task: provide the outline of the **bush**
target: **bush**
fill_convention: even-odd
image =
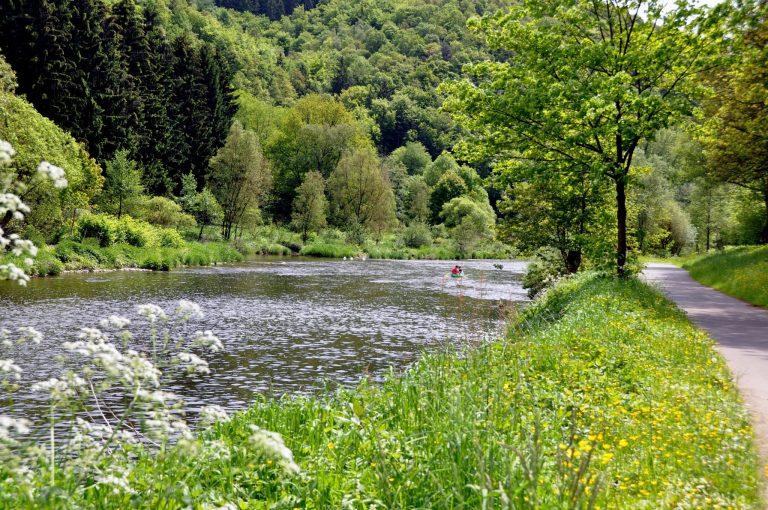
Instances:
[[[175,248],[183,248],[186,244],[180,233],[176,230],[167,228],[159,230],[159,242],[160,246],[164,247]]]
[[[118,221],[119,239],[129,245],[139,247],[150,247],[160,245],[160,234],[159,230],[148,223],[140,220],[136,220],[128,216],[124,216]]]
[[[119,226],[116,218],[108,215],[97,215],[86,213],[77,220],[75,235],[76,240],[81,241],[87,238],[93,238],[97,239],[100,246],[106,247],[122,241],[119,235]]]
[[[432,237],[431,232],[428,226],[422,223],[413,223],[403,230],[401,238],[402,241],[405,246],[411,248],[419,248],[432,245]]]
[[[566,273],[566,268],[559,251],[551,247],[545,247],[539,249],[530,263],[522,280],[523,288],[528,289],[528,296],[532,299],[545,289],[550,286]]]

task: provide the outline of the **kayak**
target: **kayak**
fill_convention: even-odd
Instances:
[[[450,274],[451,278],[456,278],[458,279],[463,277],[465,275],[461,274],[456,274],[452,273]]]

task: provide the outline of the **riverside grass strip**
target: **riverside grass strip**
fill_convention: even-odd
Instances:
[[[519,508],[761,508],[761,479],[749,421],[723,360],[717,355],[712,341],[659,293],[639,281],[584,275],[560,283],[520,315],[507,338],[455,351],[427,355],[401,374],[390,373],[380,385],[363,382],[355,389],[258,401],[252,408],[206,431],[197,439],[160,452],[132,451],[128,456],[113,456],[104,470],[128,471],[131,492],[96,485],[76,491],[63,476],[45,493],[54,497],[44,503],[27,501],[6,485],[0,493],[0,507],[72,508],[226,508],[230,509]],[[301,471],[290,475],[267,448],[253,446],[254,425],[281,434]]]
[[[768,246],[756,246],[754,247],[739,247],[713,253],[694,260],[683,265],[689,272],[692,277],[703,284],[714,288],[732,296],[762,307],[768,308]]]

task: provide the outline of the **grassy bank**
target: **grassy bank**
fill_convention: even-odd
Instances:
[[[688,270],[692,277],[701,283],[714,288],[730,295],[762,307],[768,307],[768,246],[742,247],[729,249],[704,256],[687,263],[683,266]]]
[[[713,343],[657,292],[638,282],[583,276],[560,285],[524,312],[509,338],[456,352],[427,355],[403,374],[390,374],[382,385],[361,384],[358,388],[323,395],[261,400],[248,410],[204,433],[200,440],[153,454],[132,449],[121,461],[129,464],[130,491],[94,485],[88,490],[75,490],[70,480],[57,478],[56,487],[40,492],[49,498],[42,504],[7,486],[0,489],[0,503],[17,507],[180,508],[214,508],[230,503],[232,509],[429,508],[760,508],[760,479],[749,422],[724,363],[713,348]],[[281,434],[301,471],[292,475],[278,444],[253,429],[254,425]]]
[[[73,241],[64,241],[54,246],[42,246],[28,273],[35,276],[55,276],[65,271],[137,268],[150,270],[165,271],[182,266],[204,266],[218,263],[243,261],[243,255],[230,244],[219,242],[202,243],[188,242],[179,247],[138,247],[125,244],[117,244],[106,247],[101,247],[93,243],[80,243]],[[7,261],[20,265],[23,261],[19,257],[5,256],[0,262]]]

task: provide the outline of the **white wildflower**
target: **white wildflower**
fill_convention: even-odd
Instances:
[[[175,311],[176,315],[183,321],[187,321],[191,319],[203,319],[203,314],[199,305],[193,302],[186,300],[180,300],[177,307]]]
[[[65,177],[65,171],[61,168],[44,161],[38,165],[37,172],[44,177],[50,178],[55,188],[61,189],[67,187],[68,183]]]
[[[139,305],[138,310],[139,314],[145,316],[152,324],[158,320],[167,321],[167,316],[164,310],[160,307],[156,305],[152,304],[147,304],[143,305]]]
[[[21,378],[22,369],[17,365],[16,365],[12,359],[0,359],[0,374],[7,374],[11,377],[16,380],[20,380]]]
[[[223,407],[216,405],[208,405],[210,406],[205,406],[200,409],[199,418],[199,426],[204,427],[208,427],[217,422],[227,422],[230,418],[227,412]]]
[[[250,426],[253,433],[250,438],[250,443],[260,451],[264,455],[276,461],[287,473],[299,473],[299,466],[294,462],[292,451],[286,447],[280,434],[262,429],[254,424]]]
[[[126,328],[131,323],[130,319],[120,316],[114,315],[110,315],[109,317],[100,321],[100,326],[105,329],[110,329],[121,330]]]
[[[112,465],[110,474],[104,474],[100,475],[95,478],[97,485],[103,485],[111,488],[113,493],[117,495],[122,493],[133,494],[136,492],[130,485],[128,478],[128,471],[125,469],[120,469]]]
[[[17,329],[18,333],[21,335],[17,341],[19,344],[24,343],[28,341],[39,345],[43,338],[43,334],[32,327],[23,326]]]
[[[32,423],[27,419],[8,416],[0,415],[0,441],[7,441],[12,440],[12,435],[24,435],[29,434]]]
[[[70,400],[87,391],[87,382],[76,374],[68,373],[63,379],[53,378],[33,384],[31,388],[32,392],[48,392],[54,400]]]
[[[30,279],[30,278],[22,269],[18,268],[15,264],[10,263],[8,264],[0,264],[0,280],[6,279],[12,281],[13,281],[22,286],[26,286]]]
[[[239,507],[233,503],[229,502],[226,502],[220,505],[208,503],[204,503],[201,510],[239,510]]]
[[[10,162],[16,153],[12,146],[9,142],[0,139],[0,165],[6,164]]]
[[[83,340],[88,342],[103,343],[108,342],[108,337],[100,330],[96,328],[81,328],[78,337]]]
[[[191,373],[210,374],[211,371],[207,362],[193,353],[181,352],[176,357],[180,363],[186,367],[187,373]]]
[[[195,334],[196,337],[192,343],[193,347],[200,347],[209,349],[212,352],[217,352],[223,349],[223,343],[209,330],[203,331],[205,332],[197,331]]]

